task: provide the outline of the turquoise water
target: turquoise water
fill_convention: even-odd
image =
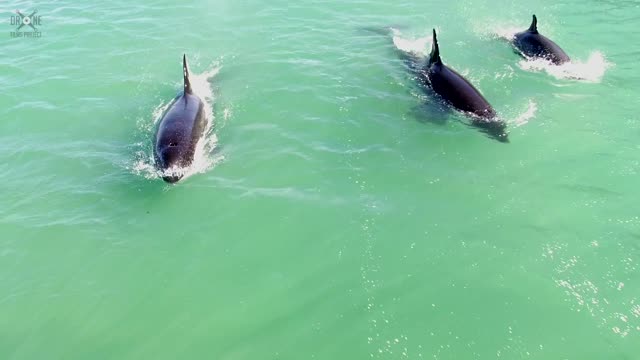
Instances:
[[[432,1],[200,1],[86,2],[63,0],[50,3],[23,1],[2,4],[0,15],[5,19],[0,68],[0,359],[640,359],[640,257],[638,81],[640,3],[633,1],[534,0],[525,2],[474,0]],[[154,122],[181,87],[181,55],[186,52],[200,91],[213,115],[213,127],[189,177],[174,187],[159,181],[150,161]],[[428,50],[431,27],[438,28],[443,61],[468,76],[509,123],[511,144],[499,144],[466,125],[460,115],[439,111],[406,71],[397,49]],[[521,60],[503,39],[511,30],[527,28],[535,11],[541,32],[558,42],[575,61],[567,70]],[[41,39],[11,39],[9,19],[15,9],[35,9],[42,15]],[[372,30],[395,26],[395,38]]]

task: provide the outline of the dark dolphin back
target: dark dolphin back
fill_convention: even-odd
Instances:
[[[456,108],[462,111],[471,113],[480,117],[490,119],[496,116],[495,110],[482,95],[470,82],[454,70],[449,68],[445,64],[439,64],[435,64],[430,67],[428,75],[431,86],[435,92]]]
[[[196,95],[184,93],[177,98],[167,111],[159,123],[156,134],[155,149],[156,157],[159,162],[160,167],[164,169],[174,166],[182,167],[187,166],[192,162],[196,146],[199,139],[204,131],[205,121],[204,104]]]
[[[154,156],[158,167],[163,171],[174,167],[183,168],[190,166],[193,160],[197,144],[204,133],[206,125],[206,116],[203,103],[199,97],[193,93],[189,78],[186,56],[183,56],[183,78],[184,82],[182,94],[176,98],[163,115],[157,127],[155,137]],[[170,182],[177,182],[183,175],[163,174],[163,180]]]
[[[569,56],[556,43],[539,33],[537,27],[537,19],[536,15],[533,15],[532,23],[528,30],[515,34],[514,44],[519,51],[527,57],[548,59],[555,64],[561,64],[570,61]]]
[[[439,46],[434,28],[433,33],[433,46],[426,70],[428,79],[432,89],[444,99],[456,108],[462,111],[471,113],[480,117],[490,119],[496,116],[495,111],[485,98],[482,95],[470,82],[457,72],[443,64],[441,59]]]
[[[472,115],[472,125],[481,129],[491,137],[496,139],[501,142],[508,142],[508,136],[506,130],[506,124],[502,121],[496,118],[496,113],[494,109],[479,91],[465,78],[454,70],[445,65],[442,61],[439,46],[436,35],[435,28],[433,34],[433,47],[430,57],[424,70],[429,85],[433,90],[436,93],[455,108],[459,110]]]

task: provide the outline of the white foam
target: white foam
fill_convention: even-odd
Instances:
[[[599,51],[593,51],[585,62],[575,59],[569,62],[560,65],[556,65],[545,59],[525,59],[518,62],[518,66],[524,70],[537,72],[544,71],[558,79],[570,79],[579,80],[596,83],[600,82],[606,71],[612,64],[606,61],[605,56]]]
[[[159,177],[160,175],[155,167],[153,155],[150,153],[154,150],[150,147],[146,146],[150,148],[147,150],[140,150],[135,153],[135,160],[131,168],[132,172],[137,175],[143,176],[147,179],[153,179]],[[141,147],[145,147],[146,144],[138,143],[137,146]]]
[[[528,103],[527,108],[523,113],[519,114],[516,118],[508,122],[511,123],[517,127],[527,124],[535,115],[537,111],[537,105],[533,100],[529,100]]]
[[[194,174],[203,173],[211,168],[216,164],[223,160],[223,155],[212,156],[217,144],[217,136],[212,132],[214,118],[213,109],[214,96],[212,87],[210,81],[219,71],[221,67],[217,65],[210,70],[200,74],[192,75],[190,78],[193,91],[197,95],[203,100],[206,113],[207,123],[203,136],[199,141],[197,145],[192,165],[187,170],[185,168],[184,179]]]
[[[394,44],[396,48],[402,51],[422,56],[428,55],[427,49],[429,49],[431,41],[431,36],[426,36],[413,39],[405,38],[399,30],[392,28],[393,40]]]
[[[518,66],[525,71],[539,72],[544,71],[557,79],[570,79],[596,83],[600,82],[605,73],[613,64],[608,62],[605,56],[601,51],[593,50],[586,61],[574,58],[570,62],[560,65],[556,65],[545,59],[534,59],[526,58],[518,62]],[[487,36],[511,42],[514,40],[515,34],[524,30],[522,26],[519,27],[511,25],[496,25],[494,29],[486,30],[480,27],[477,31],[482,37]]]
[[[148,179],[154,179],[159,177],[180,175],[184,179],[196,174],[205,172],[224,159],[222,155],[213,155],[217,144],[217,136],[212,132],[214,116],[213,111],[214,94],[210,81],[220,70],[221,65],[215,64],[211,69],[200,74],[190,73],[190,80],[193,91],[203,102],[207,124],[203,135],[197,144],[192,164],[185,168],[175,167],[167,169],[163,172],[158,170],[155,165],[155,161],[153,153],[154,149],[150,141],[148,147],[143,143],[136,144],[142,148],[136,152],[134,162],[130,169],[137,175],[141,175]],[[150,138],[155,134],[155,126],[172,102],[164,100],[155,107],[151,115],[152,122],[144,119],[138,122],[138,128]]]
[[[517,33],[523,30],[522,28],[514,26],[501,25],[494,30],[487,34],[492,37],[508,41],[512,41]]]

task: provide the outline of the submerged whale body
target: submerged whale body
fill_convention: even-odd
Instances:
[[[192,164],[198,142],[202,137],[206,127],[206,116],[202,100],[193,93],[190,83],[186,55],[183,55],[183,69],[184,87],[182,93],[176,97],[160,120],[156,131],[154,145],[154,155],[156,166],[161,173],[163,180],[169,183],[177,183],[184,175],[184,169]]]
[[[570,61],[569,56],[565,53],[563,49],[554,42],[546,37],[540,34],[537,29],[537,18],[535,14],[529,28],[525,31],[516,34],[513,41],[513,45],[525,56],[531,58],[541,58],[549,60],[554,64],[559,65]]]
[[[504,122],[496,118],[496,113],[494,109],[478,90],[466,79],[454,70],[445,65],[441,60],[438,42],[435,29],[433,31],[433,47],[429,58],[426,64],[419,73],[420,79],[436,93],[452,106],[458,110],[471,115],[472,121],[472,125],[480,128],[491,137],[502,142],[508,142],[508,136],[506,132],[506,126]]]

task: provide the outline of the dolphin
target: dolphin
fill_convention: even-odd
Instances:
[[[569,57],[556,43],[539,33],[537,29],[537,19],[536,15],[533,15],[533,20],[528,30],[516,34],[512,44],[525,56],[531,58],[541,58],[549,60],[554,64],[559,65],[570,61]]]
[[[429,87],[442,98],[453,107],[471,116],[473,126],[480,128],[490,136],[501,142],[508,142],[508,137],[505,123],[497,118],[495,110],[477,89],[466,79],[458,73],[444,64],[440,56],[439,46],[435,29],[433,29],[433,44],[431,53],[424,66],[418,73],[418,77],[423,84]]]
[[[196,146],[205,131],[207,122],[203,101],[198,96],[194,94],[190,83],[186,55],[183,55],[183,77],[184,81],[183,90],[173,101],[160,120],[155,134],[154,145],[154,156],[157,168],[161,173],[162,179],[169,183],[176,183],[183,177],[185,168],[190,166],[193,162]]]

